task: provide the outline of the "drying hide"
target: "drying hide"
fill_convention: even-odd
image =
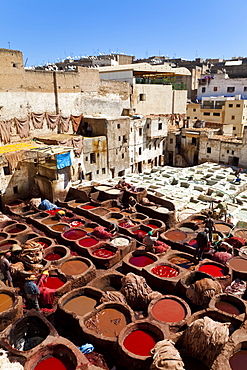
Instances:
[[[121,303],[127,305],[127,302],[125,297],[121,292],[115,291],[107,291],[105,292],[104,292],[100,300],[100,302],[104,303],[105,302],[114,302]]]
[[[202,306],[202,307],[206,308],[211,298],[218,294],[222,292],[221,286],[219,282],[217,280],[213,280],[209,278],[205,278],[200,280],[199,280],[189,286],[186,292],[186,296],[196,305]]]
[[[237,279],[233,281],[230,285],[226,287],[224,293],[228,294],[232,294],[236,296],[237,297],[242,298],[246,290],[246,282],[237,278]]]
[[[207,366],[211,367],[212,363],[219,354],[224,345],[226,344],[229,338],[229,330],[230,322],[226,323],[221,323],[213,320],[206,316],[204,318],[194,321],[185,331],[182,338],[182,345],[183,349],[188,356],[194,357],[204,362]]]
[[[0,369],[5,370],[3,369],[10,370],[24,370],[24,367],[18,362],[14,362],[12,363],[10,362],[6,351],[2,349],[0,349]]]
[[[150,370],[161,370],[165,369],[176,370],[185,370],[183,361],[178,351],[174,346],[174,343],[171,341],[166,339],[156,343],[155,347],[151,350],[151,354],[153,355],[153,362],[150,368]]]
[[[130,307],[135,310],[146,310],[148,305],[151,300],[161,297],[161,293],[153,292],[151,288],[147,284],[145,278],[136,275],[132,273],[129,273],[121,279],[122,284],[121,293],[123,293],[126,298],[126,300]]]

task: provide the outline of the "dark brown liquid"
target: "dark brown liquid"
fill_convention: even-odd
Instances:
[[[74,260],[72,261],[68,261],[64,263],[61,267],[61,270],[64,274],[69,275],[78,275],[83,273],[88,269],[88,265],[82,261],[78,260]]]
[[[178,230],[171,230],[173,231],[168,231],[165,235],[167,238],[173,241],[178,242],[184,240],[187,236],[187,234],[182,231]]]
[[[12,298],[7,294],[3,293],[0,293],[0,312],[3,312],[12,306],[13,302]]]
[[[233,304],[229,302],[224,301],[220,301],[215,304],[215,307],[221,310],[230,314],[238,315],[241,314],[241,311]]]
[[[67,302],[64,306],[64,308],[72,312],[75,312],[77,315],[82,316],[89,312],[91,312],[94,308],[96,306],[97,302],[95,299],[82,295],[83,296],[76,297]]]
[[[62,232],[60,233],[64,232],[70,228],[68,225],[62,224],[58,224],[51,227],[51,229],[55,231]]]
[[[44,219],[46,220],[42,221],[42,224],[49,225],[58,223],[59,221],[54,219],[48,218],[49,219]]]
[[[247,356],[247,350],[242,350],[238,351],[230,357],[230,361],[229,359],[230,365],[232,370],[246,370]]]

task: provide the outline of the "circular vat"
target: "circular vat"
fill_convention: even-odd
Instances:
[[[5,221],[1,221],[0,224],[0,230],[2,230],[6,227],[17,223],[17,221],[13,220],[3,220]]]
[[[158,220],[154,219],[147,219],[149,220],[144,220],[143,224],[147,226],[148,227],[149,227],[153,230],[160,229],[162,228],[164,232],[165,230],[165,224]]]
[[[177,229],[171,229],[162,234],[165,238],[175,243],[183,243],[183,241],[185,241],[187,237],[187,233],[181,230]]]
[[[108,243],[100,242],[100,243],[93,247],[92,247],[88,250],[89,254],[89,258],[97,265],[106,268],[108,268],[112,266],[120,260],[120,254],[119,249]]]
[[[242,240],[247,240],[247,229],[242,228],[234,231],[233,232],[234,236],[237,237],[244,239]]]
[[[215,230],[222,233],[226,235],[230,233],[233,227],[233,225],[227,223],[221,222],[215,222],[214,224]]]
[[[0,242],[0,251],[6,251],[6,252],[14,245],[19,245],[19,242],[16,240],[12,238],[13,239],[5,239],[4,241]]]
[[[26,316],[13,325],[7,337],[9,344],[14,348],[19,351],[28,351],[37,346],[45,340],[50,333],[50,329],[42,319],[37,316]]]
[[[227,266],[229,266],[233,271],[233,275],[242,279],[247,280],[247,259],[246,259],[239,257],[234,257],[229,260],[228,259]]]
[[[52,369],[57,370],[73,370],[77,369],[78,361],[73,347],[70,342],[66,345],[66,340],[65,343],[60,343],[62,344],[57,343],[52,345],[47,346],[43,348],[37,353],[32,356],[25,365],[25,370],[48,370]],[[56,341],[59,342],[59,339]]]
[[[54,245],[56,246],[52,246],[45,249],[44,252],[43,258],[47,261],[53,262],[51,263],[55,265],[61,264],[64,261],[70,257],[70,250],[66,247],[62,245]]]
[[[97,208],[97,206],[95,206],[89,203],[85,203],[80,205],[79,204],[79,208],[85,210],[91,210]]]
[[[51,239],[46,237],[35,237],[37,238],[33,238],[32,241],[36,242],[42,245],[43,249],[45,249],[53,245],[54,243],[55,242]]]
[[[142,321],[144,322],[132,323],[127,325],[121,332],[118,338],[118,342],[120,351],[120,361],[130,368],[135,369],[139,368],[148,369],[150,365],[152,360],[150,352],[157,342],[163,340],[165,337],[164,333],[157,324],[151,323],[146,321]]]
[[[195,258],[188,254],[182,253],[178,253],[170,255],[168,258],[167,258],[169,262],[181,268],[183,268],[187,270],[192,271],[194,270],[198,262]]]
[[[120,213],[114,212],[109,212],[109,213],[105,215],[105,217],[107,220],[108,221],[112,223],[117,223],[121,220],[122,220],[124,216]]]
[[[238,316],[243,314],[246,313],[246,306],[245,302],[241,299],[233,295],[229,294],[218,294],[211,299],[209,303],[209,308],[214,308],[224,312],[225,313],[232,315]]]
[[[66,277],[63,275],[56,275],[52,273],[51,272],[47,279],[43,282],[43,286],[47,288],[58,290],[63,287],[63,286],[66,282]]]
[[[85,225],[85,221],[83,219],[79,219],[80,218],[76,219],[72,219],[74,220],[68,222],[70,226],[71,227],[75,227],[75,228],[79,227],[83,227]]]
[[[58,223],[52,226],[50,226],[50,229],[53,231],[51,232],[59,233],[57,234],[65,233],[69,228],[70,230],[70,226],[66,223]]]
[[[114,302],[108,302],[102,304],[96,308],[96,310],[86,315],[84,319],[83,325],[91,335],[95,336],[102,339],[102,337],[110,338],[115,341],[116,339],[123,328],[125,328],[132,320],[132,310],[128,307],[120,303]]]
[[[69,230],[65,231],[62,235],[62,237],[68,240],[73,241],[80,239],[86,236],[87,235],[86,231],[83,230],[78,228],[70,228]]]
[[[89,287],[82,288],[80,287],[69,292],[62,296],[58,301],[58,309],[67,312],[67,313],[76,315],[81,317],[93,311],[95,307],[99,304],[103,293],[96,289]],[[61,312],[58,312],[58,316],[61,315]]]
[[[66,275],[73,276],[77,276],[85,273],[88,269],[93,267],[93,265],[91,261],[89,259],[81,257],[73,257],[62,263],[62,264],[60,267],[61,272],[65,274]]]
[[[84,204],[86,203],[84,202],[80,199],[75,199],[68,202],[68,204],[69,207],[75,208]]]
[[[125,256],[122,263],[122,268],[124,273],[133,272],[138,274],[139,275],[144,267],[151,265],[159,260],[158,259],[154,254],[140,250],[136,250],[136,251],[130,253]]]
[[[4,232],[0,232],[0,242],[1,242],[8,238],[9,234],[8,236],[8,233]]]
[[[192,233],[197,230],[198,230],[198,225],[197,225],[193,222],[186,222],[181,224],[180,223],[179,230],[180,230],[186,233]]]
[[[235,347],[232,355],[230,356],[229,361],[230,368],[233,370],[244,370],[246,369],[247,357],[247,342],[241,342]]]
[[[10,225],[4,228],[4,231],[11,235],[18,235],[18,236],[22,233],[26,232],[28,229],[28,228],[25,224],[17,223],[13,225]]]
[[[99,226],[98,225],[97,223],[93,222],[87,222],[83,228],[84,232],[85,230],[87,234],[89,234],[93,232],[95,227]]]
[[[108,273],[104,274],[104,275],[93,280],[89,285],[93,287],[101,290],[105,292],[110,291],[120,291],[120,290],[122,286],[121,280],[123,276],[122,274],[111,273],[111,274]]]
[[[78,241],[77,242],[78,245],[84,248],[89,248],[93,246],[94,246],[99,243],[99,240],[92,236],[87,237],[83,238]]]
[[[219,278],[223,277],[229,274],[229,268],[226,266],[217,262],[209,261],[211,262],[203,262],[198,265],[197,270],[208,274],[214,277]]]
[[[149,306],[148,311],[149,315],[153,318],[163,323],[180,323],[178,322],[184,323],[187,318],[191,315],[191,311],[189,305],[185,301],[178,297],[171,295],[167,295],[162,298],[152,301]]]
[[[39,221],[45,218],[49,217],[49,213],[48,215],[47,212],[40,212],[36,214],[35,213],[32,217],[31,215],[31,218],[37,221]]]
[[[179,270],[177,267],[170,264],[162,263],[158,264],[154,264],[156,265],[150,268],[150,272],[155,275],[162,278],[171,278],[175,277],[179,275]]]
[[[130,217],[133,221],[140,222],[141,222],[147,219],[148,217],[148,216],[141,213],[133,213],[135,214],[131,214]]]

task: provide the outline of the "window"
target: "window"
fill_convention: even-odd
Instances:
[[[139,128],[139,136],[142,136],[142,128]]]
[[[231,118],[233,120],[235,120],[235,115],[232,115]]]
[[[142,153],[142,149],[140,147],[139,149],[139,155],[143,154]]]
[[[187,116],[187,120],[191,119],[189,118],[191,117]]]
[[[244,89],[244,91],[247,91],[247,86],[245,86]]]
[[[210,112],[204,112],[203,115],[206,116],[210,116]]]
[[[159,122],[158,125],[158,130],[162,130],[162,122]]]
[[[120,124],[117,124],[117,128],[120,129]]]
[[[195,137],[192,137],[192,144],[196,145],[197,143],[197,141]]]
[[[197,119],[199,117],[194,117],[194,119]]]
[[[96,163],[96,158],[95,153],[90,153],[90,162],[91,164]]]
[[[11,170],[9,166],[5,166],[7,167],[3,167],[4,175],[10,175],[11,174]]]
[[[102,174],[105,174],[106,173],[105,168],[102,168]]]
[[[217,87],[215,87],[214,86],[213,91],[217,91]]]
[[[228,106],[232,108],[233,106],[233,104],[228,104],[230,105]]]
[[[96,174],[99,174],[99,170],[98,171],[97,169]]]
[[[119,135],[118,140],[121,141],[121,136],[120,137]]]
[[[151,145],[149,145],[149,150],[151,150]]]
[[[18,64],[14,63],[13,62],[13,67],[16,68],[18,67]]]
[[[234,92],[235,91],[235,87],[231,86],[232,87],[227,87],[227,92]]]
[[[202,93],[205,93],[206,91],[206,87],[202,87]]]
[[[170,142],[171,145],[173,143],[173,139],[171,137]]]
[[[241,105],[240,104],[236,104],[236,106],[238,109]]]
[[[196,112],[196,108],[195,109],[194,107],[193,112]]]
[[[220,116],[220,113],[216,112],[215,113],[214,111],[213,116]]]
[[[150,125],[148,123],[147,125],[147,129],[149,129]]]
[[[233,130],[236,130],[236,127],[233,127]]]
[[[122,159],[124,159],[124,153],[122,153]]]
[[[207,153],[211,153],[211,147],[207,147]]]
[[[227,150],[227,153],[229,153],[229,150]]]
[[[234,151],[232,151],[232,155],[234,155]]]
[[[88,161],[88,157],[85,157],[85,161]]]
[[[13,189],[14,194],[17,194],[18,192],[18,186],[14,186]]]
[[[140,95],[139,93],[139,100],[141,101],[145,101],[146,99],[146,94],[141,93]]]

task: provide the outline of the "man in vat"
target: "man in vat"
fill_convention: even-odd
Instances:
[[[125,181],[125,177],[123,177],[123,178],[119,180],[117,185],[115,187],[121,190],[125,190],[127,187],[127,183]]]
[[[6,252],[1,252],[0,265],[0,269],[3,275],[4,279],[3,279],[5,284],[7,285],[7,281],[9,286],[9,287],[13,287],[12,279],[10,271],[10,268],[11,264],[6,257]]]
[[[212,244],[212,238],[213,230],[215,230],[214,222],[212,218],[211,219],[212,215],[212,213],[213,212],[209,211],[207,217],[203,223],[204,224],[206,229],[208,229],[208,234],[209,240]]]
[[[224,220],[226,223],[227,212],[228,208],[226,202],[219,200],[218,201],[218,205],[213,209],[215,210],[219,210],[218,217],[218,219],[221,219],[223,215],[224,216]]]
[[[38,297],[40,294],[39,288],[38,287],[35,282],[36,278],[36,276],[34,275],[30,275],[32,276],[26,278],[26,281],[24,285],[24,290],[26,297],[26,303],[27,309],[35,308],[39,313],[40,311],[39,303],[38,301]]]
[[[136,211],[136,203],[137,203],[135,198],[132,196],[130,196],[128,202],[128,211],[131,213],[135,213]]]
[[[205,229],[205,231],[199,232],[197,235],[196,239],[197,245],[195,254],[195,258],[198,258],[198,260],[202,260],[203,259],[203,255],[204,251],[208,248],[208,229]]]
[[[157,240],[158,240],[159,235],[157,232],[157,237],[153,236],[153,232],[151,231],[149,231],[147,235],[143,238],[143,242],[147,245],[146,246],[145,250],[148,252],[150,252],[155,253],[155,249],[154,247]]]

